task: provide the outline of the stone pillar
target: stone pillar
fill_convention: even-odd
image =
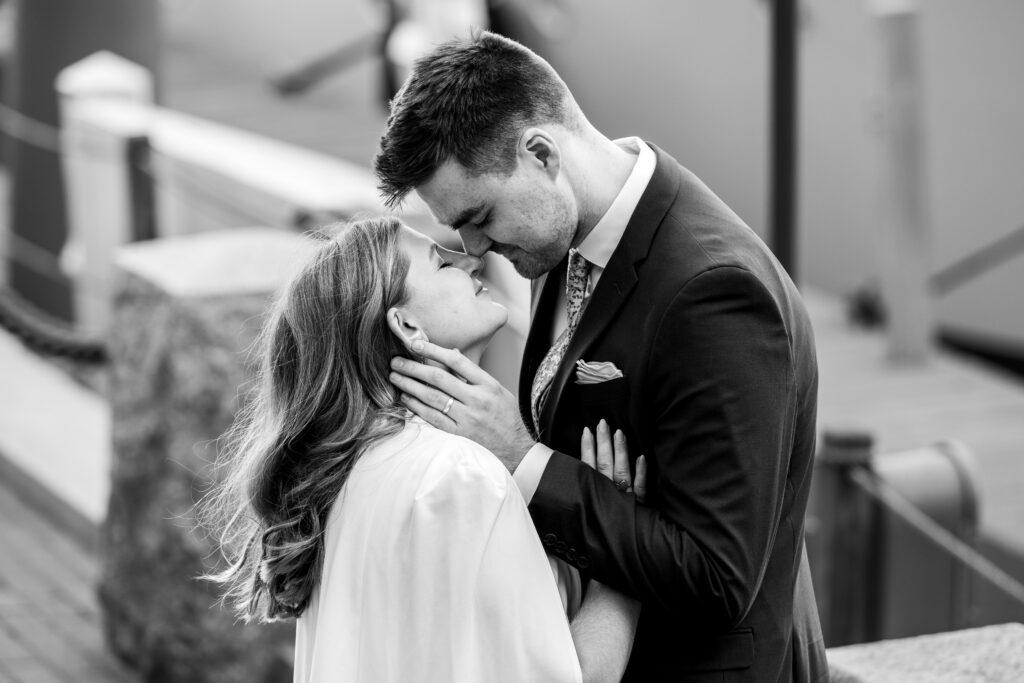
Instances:
[[[216,605],[217,592],[210,584],[196,579],[216,556],[204,534],[195,530],[192,509],[210,479],[216,440],[231,423],[253,369],[246,353],[256,334],[271,293],[283,284],[294,266],[304,258],[313,242],[290,232],[267,229],[237,230],[136,243],[122,248],[116,257],[119,270],[110,340],[113,450],[111,497],[101,541],[102,574],[99,592],[110,646],[148,681],[203,683],[267,683],[291,680],[292,624],[242,626],[232,614]]]

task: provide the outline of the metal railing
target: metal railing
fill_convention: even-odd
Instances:
[[[913,451],[874,456],[872,438],[868,434],[828,432],[816,460],[815,480],[808,511],[808,546],[826,645],[831,647],[963,628],[985,624],[985,616],[979,609],[979,592],[986,586],[998,593],[1000,604],[1010,603],[1024,616],[1024,584],[975,548],[978,539],[976,498],[969,468],[964,466],[966,447],[947,443]]]
[[[943,296],[959,288],[968,282],[982,275],[1024,253],[1024,224],[1016,229],[954,262],[933,275],[929,282],[932,292],[937,296]]]
[[[976,575],[1000,590],[1009,598],[1024,606],[1024,585],[981,554],[973,547],[934,521],[897,490],[876,474],[864,467],[850,468],[849,477],[851,482],[877,503],[912,527],[923,537],[927,539],[943,552],[956,559]]]

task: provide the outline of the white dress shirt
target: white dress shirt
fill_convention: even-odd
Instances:
[[[397,434],[372,445],[357,461],[328,518],[322,576],[304,613],[297,619],[294,683],[403,683],[407,682],[458,683],[542,681],[580,683],[582,676],[565,609],[567,585],[557,583],[551,569],[557,565],[546,556],[522,497],[506,470],[488,450],[462,437],[446,434],[415,417]]]
[[[636,208],[654,173],[656,162],[654,151],[637,136],[615,140],[620,147],[637,156],[633,169],[611,205],[596,225],[578,246],[578,250],[591,265],[589,281],[584,298],[584,308],[619,243]],[[539,442],[528,452],[515,471],[513,477],[528,505],[532,499],[553,450]],[[566,296],[564,287],[560,287],[555,307],[555,319],[552,328],[552,344],[567,326]]]

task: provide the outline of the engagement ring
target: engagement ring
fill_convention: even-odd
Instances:
[[[447,415],[454,402],[454,397],[449,397],[441,413],[447,416]]]

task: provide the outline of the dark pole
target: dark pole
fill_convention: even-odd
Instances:
[[[794,281],[798,280],[796,252],[797,152],[797,80],[798,42],[798,0],[774,0],[772,14],[771,45],[771,129],[770,133],[771,159],[769,200],[771,204],[770,229],[770,244],[776,256]]]

